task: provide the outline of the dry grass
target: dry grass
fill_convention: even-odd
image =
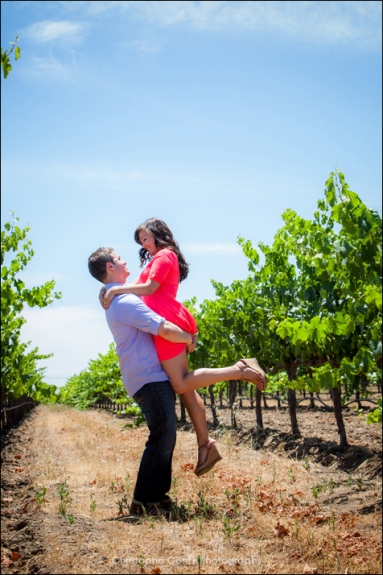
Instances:
[[[130,502],[140,459],[147,434],[147,427],[123,428],[118,419],[103,411],[80,412],[61,406],[39,406],[30,424],[31,441],[28,448],[32,455],[27,472],[39,486],[48,488],[44,504],[35,508],[45,549],[41,563],[49,573],[346,573],[381,573],[380,514],[359,516],[330,500],[338,487],[331,484],[331,472],[318,465],[289,459],[282,455],[251,450],[250,445],[236,445],[230,432],[219,439],[224,458],[215,471],[200,479],[193,474],[196,452],[195,436],[189,432],[179,432],[174,459],[172,497],[183,511],[183,517],[169,521],[162,518],[131,519],[127,516],[124,501]],[[68,489],[67,520],[60,515],[58,491],[64,483]],[[126,514],[118,516],[119,502]]]

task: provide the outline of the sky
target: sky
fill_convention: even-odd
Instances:
[[[88,361],[107,351],[112,339],[97,297],[101,285],[88,274],[87,259],[100,246],[113,247],[128,263],[132,280],[139,275],[138,246],[133,240],[134,229],[151,216],[166,221],[191,266],[189,278],[179,286],[180,301],[196,296],[199,301],[214,297],[211,278],[226,285],[247,276],[247,261],[237,243],[237,237],[270,244],[281,225],[284,209],[291,208],[306,218],[311,218],[330,172],[339,167],[350,186],[368,206],[381,213],[381,68],[381,2],[163,1],[85,1],[1,1],[1,29],[3,50],[17,35],[22,54],[6,80],[2,80],[2,117],[1,224],[12,220],[12,210],[23,228],[28,225],[35,255],[22,277],[30,288],[53,278],[63,297],[45,309],[25,308],[22,338],[53,357],[41,363],[46,366],[46,381],[59,386],[88,366]]]

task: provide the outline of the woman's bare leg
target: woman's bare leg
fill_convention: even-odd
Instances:
[[[209,434],[206,419],[206,410],[203,401],[197,392],[194,390],[185,393],[181,396],[189,415],[196,433],[198,446],[204,445],[209,440]],[[201,458],[203,461],[207,453],[201,453]]]
[[[206,410],[203,401],[195,389],[191,390],[181,394],[196,433],[197,439],[197,443],[199,447],[205,445],[209,439],[209,434],[206,419]],[[168,376],[173,389],[178,392],[173,385],[173,379],[177,383],[179,379],[183,380],[188,374],[188,363],[185,351],[175,358],[161,362],[164,369]],[[207,456],[208,449],[204,447],[199,449],[199,461],[203,462]]]
[[[226,380],[241,380],[246,373],[246,370],[252,371],[239,362],[232,366],[224,368],[201,368],[191,372],[188,371],[188,365],[186,352],[182,352],[181,354],[169,360],[162,361],[161,363],[164,370],[168,376],[172,387],[175,392],[181,395],[187,392],[211,385]]]
[[[225,368],[220,368],[212,369],[204,368],[189,372],[187,357],[185,351],[170,360],[161,361],[164,370],[168,376],[172,387],[174,391],[182,396],[196,432],[197,436],[198,446],[209,445],[215,441],[209,438],[206,421],[206,413],[205,408],[201,399],[195,390],[204,387],[226,380],[238,380],[243,379],[245,375],[250,375],[251,380],[254,375],[254,370],[246,366],[240,361],[233,366]],[[199,450],[199,462],[204,462],[208,453],[208,446]],[[263,387],[265,382],[261,380],[258,384]],[[210,439],[209,443],[206,442]]]

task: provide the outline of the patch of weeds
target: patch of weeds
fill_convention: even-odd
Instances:
[[[333,494],[335,484],[333,480],[328,481],[325,479],[322,483],[318,483],[317,485],[312,487],[311,490],[315,498],[317,498],[320,492],[326,493],[328,489],[329,495]]]
[[[364,486],[363,485],[363,479],[359,478],[355,480],[351,477],[353,476],[349,476],[348,481],[347,479],[346,485],[349,487],[356,486],[359,491],[362,491]]]
[[[197,515],[201,515],[204,517],[210,517],[214,516],[216,509],[216,504],[210,505],[206,500],[202,492],[200,490],[197,495],[198,495],[198,500],[196,504],[196,513]]]
[[[292,468],[289,468],[288,470],[288,474],[290,481],[290,483],[294,483],[296,480],[294,473]]]
[[[310,458],[308,454],[306,454],[305,457],[305,462],[303,463],[302,464],[306,471],[309,471],[310,467],[311,467]]]
[[[241,529],[241,527],[238,522],[238,519],[237,514],[232,513],[234,514],[230,517],[225,511],[222,516],[223,526],[222,530],[225,540],[229,538],[235,533]]]
[[[132,480],[130,479],[130,475],[131,474],[127,473],[124,479],[124,487],[126,491],[129,491],[133,484]]]
[[[37,484],[36,483],[35,490],[35,498],[38,505],[39,506],[40,506],[44,505],[45,501],[45,497],[47,492],[47,488],[45,487],[40,486]]]
[[[251,488],[248,486],[243,492],[243,496],[248,506],[251,507],[253,501],[253,497],[251,492]]]
[[[175,477],[173,477],[171,485],[170,497],[176,501],[177,501],[178,487],[178,479]]]
[[[223,530],[224,538],[227,539],[241,528],[241,527],[238,521],[238,508],[240,505],[240,496],[238,488],[234,488],[232,493],[226,488],[225,494],[228,500],[233,506],[232,508],[224,512],[222,516],[223,526]]]
[[[134,425],[137,427],[138,427],[143,423],[146,421],[144,415],[141,413],[135,417],[134,421]]]
[[[318,498],[320,491],[317,487],[313,486],[312,488],[311,486],[311,490],[312,492],[314,497],[317,498]]]
[[[203,536],[203,522],[201,518],[200,518],[196,515],[194,515],[193,518],[195,524],[196,534],[200,537],[202,538]]]
[[[143,515],[145,519],[149,522],[151,528],[154,528],[155,522],[154,517],[150,515],[147,511],[145,507],[143,507]]]
[[[124,513],[124,507],[127,511],[129,508],[129,504],[125,495],[121,500],[117,500],[117,504],[119,509],[119,513],[122,514]]]
[[[191,514],[191,509],[193,505],[193,501],[189,501],[186,503],[185,501],[181,501],[181,505],[175,505],[172,509],[172,517],[176,520],[184,521],[185,520],[190,520],[192,513]]]
[[[71,503],[72,502],[67,484],[65,479],[65,481],[59,485],[58,494],[59,500],[60,498],[59,505],[59,512],[65,520],[72,524],[74,521],[74,516],[70,514],[67,514],[67,510]]]
[[[140,571],[142,574],[145,570],[144,568],[145,562],[145,557],[144,555],[140,555],[139,558],[138,565],[140,569]]]
[[[225,494],[229,502],[233,504],[235,509],[239,506],[240,497],[238,488],[234,488],[232,494],[229,489],[227,489],[225,490]]]
[[[94,498],[93,498],[95,494],[92,492],[90,495],[90,501],[91,499],[90,505],[90,509],[91,513],[94,513],[96,509],[97,505],[97,504]]]
[[[198,570],[198,574],[202,573],[201,572],[201,567],[202,563],[204,560],[199,554],[197,557]]]
[[[109,490],[112,492],[123,492],[125,488],[125,483],[126,482],[122,483],[122,478],[120,477],[115,476],[114,480],[110,481],[110,483]]]

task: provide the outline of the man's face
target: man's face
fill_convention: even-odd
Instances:
[[[109,280],[113,282],[120,283],[125,283],[126,278],[130,275],[130,273],[127,267],[126,262],[122,260],[120,256],[113,251],[112,253],[113,263],[109,263]]]

